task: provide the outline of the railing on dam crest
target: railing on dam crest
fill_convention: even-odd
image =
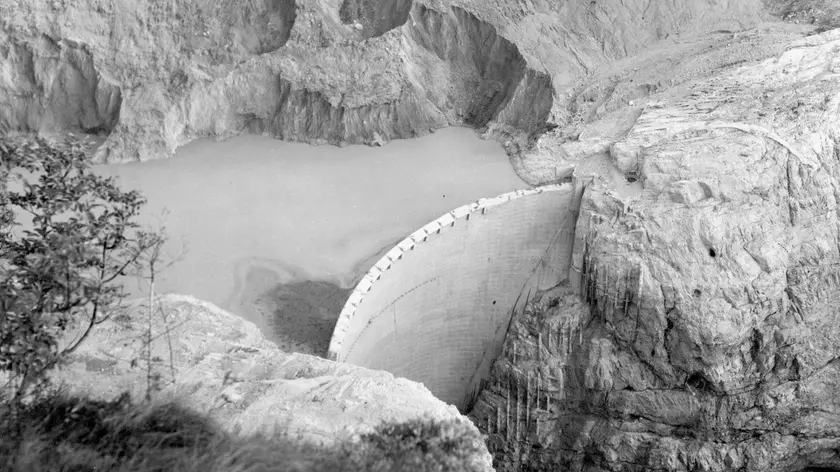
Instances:
[[[441,233],[445,228],[455,226],[458,220],[463,218],[469,220],[475,215],[485,214],[497,206],[515,199],[547,192],[561,191],[566,192],[572,191],[569,184],[557,184],[506,193],[492,198],[485,198],[457,208],[445,214],[424,226],[401,241],[374,264],[358,283],[347,300],[339,316],[329,345],[328,358],[334,361],[344,361],[341,351],[346,340],[345,338],[357,309],[363,302],[365,296],[371,289],[406,252],[414,249],[416,245],[421,244],[430,238]]]

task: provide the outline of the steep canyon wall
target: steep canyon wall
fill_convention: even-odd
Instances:
[[[93,134],[110,133],[118,122],[121,103],[121,92],[119,87],[102,76],[96,71],[91,53],[84,45],[68,40],[55,41],[44,35],[37,36],[30,42],[20,42],[0,33],[0,62],[3,66],[0,76],[0,95],[3,105],[0,109],[0,131],[23,129],[49,133],[54,132],[69,131]]]
[[[331,144],[374,144],[421,135],[445,125],[472,125],[507,143],[511,152],[527,147],[537,133],[556,125],[575,121],[567,106],[577,95],[577,85],[595,66],[636,52],[671,35],[699,33],[724,26],[744,28],[766,17],[757,0],[744,2],[680,1],[652,8],[639,1],[611,5],[580,0],[565,2],[496,0],[488,2],[426,0],[390,2],[370,0],[262,0],[210,2],[206,0],[140,1],[37,2],[30,0],[10,0],[0,4],[0,29],[9,46],[1,58],[5,81],[0,83],[3,128],[21,131],[79,129],[109,134],[99,158],[117,162],[166,156],[182,144],[199,137],[221,138],[246,132],[261,132],[284,139]],[[29,74],[20,54],[54,58],[40,63],[41,77]],[[61,98],[62,93],[86,104],[82,112]],[[69,70],[79,70],[78,77],[67,76]]]
[[[840,311],[838,307],[838,203],[840,183],[840,29],[800,39],[775,58],[730,69],[713,78],[695,81],[681,96],[665,101],[655,95],[629,131],[610,145],[609,158],[623,173],[637,175],[644,191],[634,198],[622,198],[597,179],[584,193],[575,238],[570,292],[564,296],[547,298],[519,314],[513,322],[503,354],[472,416],[489,436],[500,470],[693,470],[791,471],[840,469],[840,406],[836,394],[840,379]]]

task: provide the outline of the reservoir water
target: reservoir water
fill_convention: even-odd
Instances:
[[[464,128],[447,128],[422,138],[394,141],[382,147],[353,146],[339,147],[290,143],[259,136],[242,136],[219,142],[203,140],[186,145],[171,159],[94,167],[99,174],[115,176],[123,189],[138,189],[148,200],[141,221],[156,226],[160,216],[170,238],[165,249],[171,255],[183,253],[181,259],[158,277],[158,292],[188,294],[214,303],[252,321],[283,348],[321,355],[326,348],[335,320],[353,284],[379,256],[412,231],[452,209],[478,199],[529,187],[516,176],[500,143],[480,139],[474,131]],[[135,294],[141,294],[136,282],[125,285]]]

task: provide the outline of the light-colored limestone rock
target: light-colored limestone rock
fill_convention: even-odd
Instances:
[[[276,429],[310,440],[327,443],[370,431],[382,421],[426,417],[467,421],[454,407],[437,400],[423,385],[387,373],[334,362],[308,355],[282,352],[264,337],[256,326],[209,303],[185,296],[167,295],[160,299],[161,311],[166,314],[166,320],[158,313],[152,317],[152,335],[154,340],[149,358],[153,359],[153,372],[160,374],[165,388],[155,395],[160,398],[177,397],[193,408],[207,413],[228,430],[249,433]],[[142,398],[146,391],[146,359],[142,347],[148,318],[141,306],[136,305],[128,317],[116,316],[97,327],[70,359],[68,365],[55,374],[54,381],[65,383],[72,391],[100,398],[112,398],[123,391],[130,391],[135,398]],[[475,459],[490,469],[490,456],[486,454]]]
[[[799,39],[776,57],[726,70],[714,77],[688,83],[688,91],[661,105],[646,108],[629,131],[609,145],[611,163],[622,172],[637,175],[643,191],[628,206],[606,182],[595,179],[583,195],[572,262],[581,280],[545,315],[533,310],[519,317],[506,342],[519,348],[498,362],[495,377],[520,379],[543,370],[543,390],[554,407],[539,406],[540,434],[533,423],[519,441],[520,450],[498,449],[505,470],[523,463],[530,467],[568,467],[572,470],[707,470],[782,471],[840,467],[840,405],[836,394],[840,379],[840,313],[838,309],[840,212],[837,201],[840,182],[840,29]],[[547,339],[553,320],[565,317],[580,318],[572,336],[580,341],[540,359],[534,338]],[[473,414],[480,425],[499,408],[507,387],[490,388]],[[563,376],[550,366],[561,364]]]
[[[167,156],[179,146],[199,137],[223,138],[247,132],[268,134],[282,139],[335,144],[381,144],[391,139],[415,137],[442,126],[464,124],[485,130],[488,136],[503,137],[513,155],[529,147],[530,139],[553,125],[568,126],[620,107],[622,103],[649,95],[657,83],[613,84],[591,80],[590,73],[598,67],[645,51],[650,45],[681,42],[684,37],[723,29],[743,31],[769,18],[760,0],[682,0],[654,6],[643,0],[611,2],[528,0],[399,0],[256,0],[240,1],[176,0],[169,2],[142,0],[55,2],[8,0],[0,4],[0,128],[47,132],[73,130],[101,133],[107,139],[98,157],[114,162]]]
[[[582,470],[800,470],[810,466],[839,468],[838,344],[838,144],[838,32],[808,36],[816,27],[768,25],[768,6],[795,19],[816,19],[819,12],[838,11],[832,1],[746,0],[567,0],[325,0],[215,1],[89,0],[69,1],[5,0],[0,3],[0,129],[101,132],[107,138],[100,157],[115,161],[158,158],[197,137],[222,138],[247,131],[314,143],[383,143],[389,139],[412,137],[449,124],[468,124],[504,140],[519,174],[535,185],[574,177],[585,185],[572,260],[584,279],[546,317],[525,316],[514,324],[494,379],[475,413],[497,451],[516,444],[542,444],[501,455],[503,466],[524,461],[534,467]],[[246,322],[194,300],[172,298],[173,320],[183,321],[175,341],[177,391],[227,424],[250,430],[276,424],[320,440],[428,409],[440,417],[456,414],[419,386],[385,374],[277,351]],[[145,388],[141,370],[130,367],[139,325],[105,324],[61,376],[98,395]],[[156,350],[165,368],[168,349]]]

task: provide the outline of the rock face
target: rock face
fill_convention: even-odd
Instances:
[[[378,143],[421,135],[441,126],[467,124],[506,142],[519,175],[534,185],[572,177],[588,184],[579,211],[570,280],[520,315],[514,322],[487,389],[477,401],[472,419],[487,432],[499,469],[604,471],[687,470],[795,471],[840,468],[838,305],[840,158],[840,35],[837,2],[790,0],[598,0],[276,0],[74,1],[6,0],[0,3],[0,131],[85,131],[107,137],[99,157],[114,162],[165,156],[192,139],[253,132],[313,143]],[[190,394],[197,406],[246,431],[268,418],[310,437],[329,440],[343,431],[369,427],[381,418],[402,418],[426,410],[441,417],[458,414],[417,385],[385,374],[278,351],[245,322],[194,300],[170,299],[180,331],[174,339],[176,393]],[[138,336],[138,325],[116,321],[102,328],[62,378],[86,379],[99,395],[145,388],[141,371],[129,367],[135,352],[122,339]],[[812,27],[769,24],[771,12]]]
[[[147,390],[147,359],[152,358],[152,373],[160,374],[163,390],[156,395],[163,397],[174,395],[200,411],[207,412],[226,428],[247,433],[270,430],[274,428],[318,442],[329,443],[346,436],[370,431],[383,420],[401,420],[425,416],[439,419],[456,418],[466,421],[455,408],[438,400],[421,384],[394,377],[389,373],[336,363],[312,356],[284,353],[264,338],[256,326],[209,303],[183,296],[169,295],[161,299],[160,306],[167,319],[157,314],[152,317],[152,350],[147,356],[143,355],[142,340],[148,326],[145,311],[138,306],[127,316],[116,316],[94,329],[90,337],[72,356],[67,366],[56,374],[54,380],[66,382],[73,391],[104,398],[112,398],[126,390],[141,399]],[[490,455],[474,458],[489,469]]]
[[[97,0],[65,1],[8,0],[0,4],[0,110],[0,128],[22,131],[88,131],[108,136],[99,156],[112,162],[163,157],[198,136],[220,138],[246,132],[260,132],[284,139],[318,143],[382,143],[391,139],[414,137],[443,126],[466,124],[487,131],[489,136],[503,138],[513,153],[525,147],[539,132],[575,121],[568,105],[574,102],[577,88],[594,67],[640,52],[652,44],[695,33],[747,28],[768,17],[759,1],[682,0],[654,5],[645,0],[619,2],[478,0],[257,0],[237,1],[177,0],[164,4],[151,0],[119,0],[105,4]]]
[[[840,381],[840,312],[838,305],[840,158],[840,29],[799,39],[774,58],[725,69],[713,77],[692,81],[642,100],[629,128],[618,119],[586,127],[577,150],[597,153],[604,147],[612,167],[643,184],[641,193],[621,198],[607,178],[589,177],[581,164],[577,177],[591,181],[582,199],[570,282],[563,295],[548,296],[517,318],[508,336],[506,354],[496,362],[493,381],[472,414],[476,423],[489,432],[500,470],[702,470],[783,471],[840,469],[840,403],[836,394]]]
[[[27,129],[71,129],[89,133],[110,132],[118,122],[121,99],[120,88],[106,80],[96,71],[91,53],[84,45],[71,41],[64,41],[60,44],[43,35],[28,43],[15,41],[0,32],[0,60],[5,66],[5,80],[0,79],[5,105],[0,110],[0,129],[10,126]]]

